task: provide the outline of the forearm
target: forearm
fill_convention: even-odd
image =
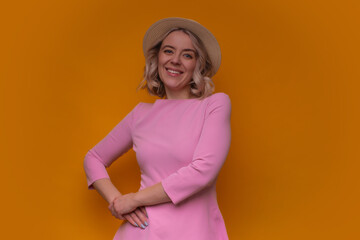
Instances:
[[[145,206],[154,205],[162,203],[171,202],[171,200],[166,193],[161,183],[159,181],[159,183],[141,190],[136,193],[135,192],[134,198],[138,203],[139,201],[140,206]]]
[[[110,204],[116,197],[121,196],[121,194],[116,187],[112,184],[111,180],[107,178],[103,178],[96,181],[93,184],[94,187],[101,196]]]

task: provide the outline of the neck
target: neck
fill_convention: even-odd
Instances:
[[[190,99],[195,97],[191,94],[190,90],[186,90],[188,91],[176,92],[170,91],[166,91],[166,99]]]

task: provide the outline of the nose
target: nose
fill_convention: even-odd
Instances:
[[[180,65],[181,64],[180,55],[179,54],[175,54],[172,56],[171,63],[175,65]]]

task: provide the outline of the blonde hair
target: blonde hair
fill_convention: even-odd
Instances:
[[[174,28],[170,30],[154,44],[154,46],[149,49],[145,56],[145,66],[144,70],[143,79],[139,85],[137,89],[144,89],[146,88],[149,94],[163,98],[166,94],[164,85],[159,76],[158,71],[158,54],[162,43],[165,38],[172,32],[177,31],[181,31],[187,34],[190,38],[193,44],[196,51],[196,56],[197,60],[192,79],[189,84],[190,84],[190,88],[191,94],[200,99],[206,98],[212,94],[214,90],[214,84],[209,76],[212,76],[214,70],[211,61],[205,48],[201,40],[194,34],[188,30],[183,28]]]

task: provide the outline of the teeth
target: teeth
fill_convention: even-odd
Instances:
[[[167,69],[168,72],[176,74],[180,74],[180,72],[169,69]]]

